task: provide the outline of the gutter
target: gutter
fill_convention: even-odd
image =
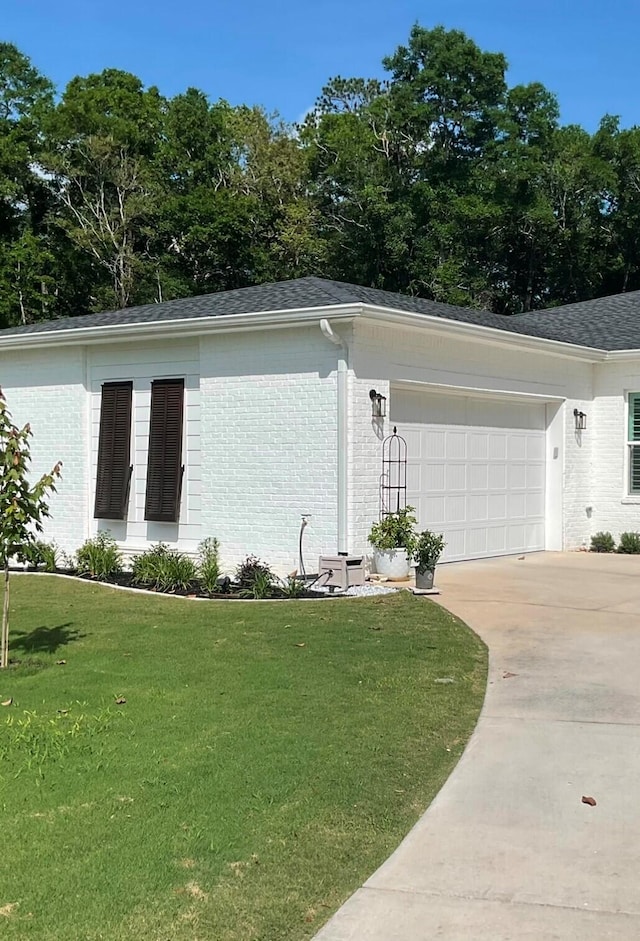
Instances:
[[[319,323],[320,329],[324,337],[339,348],[337,366],[337,402],[336,406],[337,410],[337,541],[339,554],[348,554],[348,417],[347,412],[348,348],[344,340],[334,332],[331,325],[327,319],[321,319]]]
[[[161,339],[196,336],[205,334],[241,332],[268,328],[272,329],[316,325],[319,319],[330,317],[332,322],[344,322],[357,318],[422,330],[426,328],[439,335],[466,338],[473,341],[529,352],[536,352],[589,362],[619,361],[640,359],[640,350],[621,350],[611,351],[508,331],[475,323],[451,320],[443,317],[360,303],[298,309],[191,318],[180,317],[172,320],[91,326],[6,335],[0,334],[0,351],[7,350],[111,343],[136,339]]]

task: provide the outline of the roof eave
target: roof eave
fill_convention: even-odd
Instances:
[[[591,362],[605,361],[609,354],[605,350],[507,331],[474,323],[452,320],[438,316],[380,307],[373,305],[364,305],[363,316],[369,319],[401,324],[408,327],[423,328],[427,323],[433,332],[448,336],[458,336],[495,345],[528,351],[537,351],[552,355]]]
[[[326,317],[334,321],[347,321],[361,314],[363,305],[357,304],[342,305],[252,313],[191,318],[181,318],[174,320],[91,326],[0,336],[0,351],[7,350],[119,342],[134,339],[168,339],[193,336],[211,333],[306,326]]]

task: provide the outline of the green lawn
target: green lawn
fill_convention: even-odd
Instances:
[[[197,602],[133,594],[52,577],[22,576],[12,579],[12,657],[22,663],[0,674],[0,701],[13,696],[13,705],[0,708],[0,934],[3,938],[78,941],[281,941],[307,939],[391,852],[432,799],[455,764],[476,721],[485,689],[486,651],[476,635],[437,605],[405,593],[368,599],[301,602]]]

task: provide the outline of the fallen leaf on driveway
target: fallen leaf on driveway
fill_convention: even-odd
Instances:
[[[518,675],[519,674],[508,671],[507,671],[503,673],[503,679],[506,679],[518,676]]]
[[[594,798],[590,796],[582,796],[582,803],[586,804],[590,806],[596,806],[597,802],[596,802],[595,798]]]

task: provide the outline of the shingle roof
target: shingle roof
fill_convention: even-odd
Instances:
[[[166,302],[89,315],[84,315],[1,330],[0,338],[14,335],[69,331],[84,327],[127,325],[288,310],[356,304],[368,304],[492,328],[512,333],[547,339],[604,350],[640,349],[640,291],[606,297],[556,308],[508,316],[444,304],[417,297],[313,277],[267,284]]]

